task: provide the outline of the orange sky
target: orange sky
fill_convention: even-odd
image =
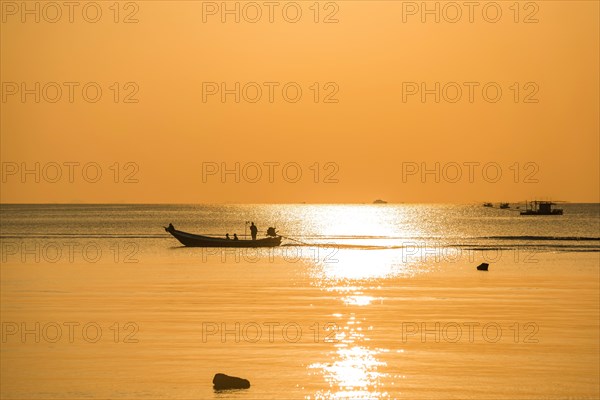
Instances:
[[[454,3],[440,2],[440,22],[420,12],[421,2],[363,1],[320,2],[318,17],[313,2],[274,2],[273,22],[269,22],[269,8],[262,3],[239,2],[240,23],[231,14],[221,23],[221,2],[121,2],[118,17],[112,2],[98,2],[102,12],[99,22],[89,23],[96,11],[78,2],[69,21],[69,9],[64,5],[58,18],[55,10],[39,2],[39,23],[35,14],[23,14],[21,2],[3,2],[0,45],[2,93],[0,121],[2,174],[0,202],[260,203],[281,202],[370,202],[379,197],[394,202],[517,201],[536,198],[588,202],[599,202],[599,3],[595,1],[520,2],[518,17],[513,2],[500,2],[502,15],[497,23],[485,21],[496,16],[488,2],[479,2],[469,23],[469,9],[462,6],[459,22],[449,22],[455,15]],[[239,104],[231,93],[221,100],[220,83],[231,89],[240,81]],[[440,82],[440,103],[429,93],[422,102],[420,84],[432,89]],[[84,99],[81,88],[88,83],[88,100],[99,86],[103,95],[95,104]],[[22,98],[22,84],[36,92],[35,83],[40,81],[39,104],[32,93]],[[233,173],[221,177],[222,166],[233,170],[239,162],[239,183]],[[257,3],[262,14],[260,22],[248,22],[255,16]],[[503,96],[496,102],[490,102],[498,86]],[[302,12],[297,23],[285,21],[295,18],[296,5]],[[299,86],[303,97],[291,103]],[[138,102],[124,103],[124,97],[137,90],[129,99]],[[452,103],[458,86],[463,95]],[[52,104],[58,86],[63,94]],[[122,23],[127,15],[138,23]],[[472,103],[469,99],[469,84],[474,89]],[[73,89],[73,102],[69,102],[69,84]],[[23,168],[40,171],[22,175]],[[435,171],[421,176],[423,167]],[[488,100],[481,92],[487,83]],[[259,86],[263,95],[254,102]],[[120,89],[115,103],[116,81]],[[258,165],[262,176],[255,179]]]

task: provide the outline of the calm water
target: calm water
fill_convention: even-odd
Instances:
[[[1,342],[1,398],[44,399],[119,398],[126,399],[289,399],[594,399],[599,397],[599,307],[600,221],[598,204],[564,204],[564,216],[524,217],[513,211],[486,208],[476,205],[5,205],[0,208],[2,344]],[[208,235],[244,234],[246,221],[254,221],[262,232],[273,225],[287,238],[279,249],[266,250],[184,248],[161,228],[171,222],[179,229]],[[215,393],[210,380],[217,371],[248,378],[253,383],[250,390]],[[481,261],[491,263],[488,273],[474,270]]]

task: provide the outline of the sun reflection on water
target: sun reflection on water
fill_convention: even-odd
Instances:
[[[348,305],[352,305],[363,306],[369,305],[374,299],[374,297],[361,295],[355,295],[353,296],[348,296],[343,299],[344,303]]]
[[[336,332],[328,342],[333,345],[333,349],[326,354],[328,361],[314,363],[308,367],[311,372],[321,375],[330,388],[314,393],[314,399],[385,399],[390,398],[383,387],[382,380],[386,375],[379,370],[387,364],[380,360],[380,354],[390,350],[369,346],[370,338],[366,335],[374,329],[363,319],[357,318],[356,313],[347,313],[347,307],[357,310],[378,304],[384,299],[364,293],[378,289],[378,281],[397,275],[395,267],[387,260],[380,263],[378,268],[365,267],[362,257],[353,257],[351,262],[346,262],[332,267],[326,266],[313,276],[324,291],[337,294],[346,313],[336,313],[332,315],[342,321],[337,326]]]
[[[420,264],[404,258],[402,251],[396,250],[360,250],[338,249],[335,254],[326,260],[322,260],[314,265],[310,272],[313,278],[319,286],[326,287],[341,282],[374,281],[387,279],[399,276],[413,276],[419,272],[418,268]]]
[[[415,211],[408,206],[402,207],[385,207],[370,205],[317,205],[306,209],[302,219],[305,232],[317,233],[323,237],[351,237],[358,238],[413,237],[427,235],[420,229],[420,220],[415,218]]]
[[[363,342],[368,342],[368,338],[362,332],[361,321],[357,320],[355,316],[351,315],[345,326],[339,329],[335,334],[334,345],[335,349],[329,355],[333,361],[324,363],[314,363],[308,367],[322,374],[329,386],[329,390],[321,390],[315,394],[315,399],[383,399],[388,398],[388,394],[380,389],[380,380],[385,374],[379,372],[378,368],[387,365],[377,359],[378,354],[389,351],[384,349],[373,349],[366,346]]]
[[[384,385],[391,378],[386,372],[387,363],[382,360],[390,349],[378,347],[373,341],[375,332],[372,324],[364,315],[373,315],[368,311],[383,304],[384,299],[375,295],[390,280],[399,276],[410,276],[416,274],[417,266],[404,260],[402,250],[385,248],[373,249],[369,248],[357,249],[343,247],[327,262],[314,263],[310,273],[315,285],[335,296],[340,302],[340,312],[332,314],[339,321],[334,335],[329,335],[332,339],[325,342],[332,346],[324,355],[326,361],[320,360],[309,366],[309,372],[322,376],[327,385],[325,389],[317,391],[310,399],[386,399],[390,397]],[[345,209],[336,209],[335,220],[323,225],[321,233],[325,236],[343,232],[359,232],[364,235],[406,237],[410,237],[417,234],[414,226],[402,225],[401,215],[393,222],[395,218],[383,218],[391,210],[366,207],[354,207],[350,206]]]

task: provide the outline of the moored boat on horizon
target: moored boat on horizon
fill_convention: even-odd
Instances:
[[[553,209],[552,206],[557,204],[549,201],[532,201],[530,202],[526,202],[526,210],[520,212],[520,215],[563,215],[563,209]]]

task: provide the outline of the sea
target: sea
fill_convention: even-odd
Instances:
[[[2,327],[0,349],[0,399],[511,399],[600,399],[600,204],[563,203],[564,215],[523,217],[514,203],[508,210],[474,204],[207,204],[1,204],[0,209],[0,316]],[[284,238],[279,248],[185,248],[163,228],[171,223],[181,231],[219,237],[236,234],[242,239],[249,238],[249,222],[258,226],[260,239],[271,226]],[[250,389],[214,391],[212,381],[216,372],[249,379]],[[476,267],[487,262],[488,272]]]

